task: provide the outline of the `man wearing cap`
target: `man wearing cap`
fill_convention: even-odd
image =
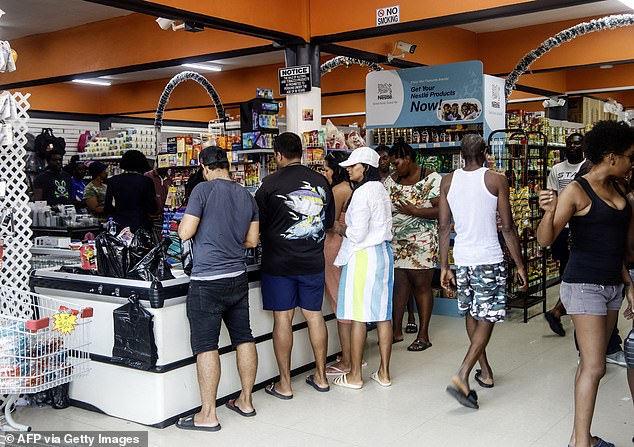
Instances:
[[[277,137],[274,144],[275,159],[280,169],[264,179],[255,196],[260,212],[262,251],[262,276],[261,281],[263,308],[274,313],[273,342],[281,380],[264,388],[267,393],[280,399],[287,400],[293,397],[290,379],[293,333],[292,322],[296,307],[300,307],[306,320],[316,364],[315,373],[306,377],[306,382],[316,390],[322,392],[328,391],[329,387],[325,372],[327,349],[327,330],[321,309],[324,297],[325,279],[324,241],[326,230],[332,227],[335,219],[335,207],[331,189],[325,177],[301,164],[302,146],[299,136],[290,132],[284,132]]]
[[[258,209],[254,199],[246,189],[229,178],[229,165],[225,152],[216,146],[204,148],[201,157],[205,181],[199,184],[193,189],[182,221],[179,227],[179,237],[184,240],[193,239],[193,265],[187,301],[187,314],[190,325],[192,350],[196,358],[198,379],[202,403],[201,412],[178,420],[177,427],[189,430],[216,431],[221,429],[216,414],[216,397],[220,374],[219,345],[220,323],[224,320],[231,339],[231,346],[236,349],[238,370],[243,388],[239,397],[228,401],[226,406],[244,417],[255,416],[251,395],[257,371],[257,354],[250,326],[248,293],[249,287],[246,267],[245,248],[252,248],[258,245],[259,222]]]

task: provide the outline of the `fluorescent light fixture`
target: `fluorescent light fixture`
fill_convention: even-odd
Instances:
[[[182,68],[183,67],[199,70],[210,71],[218,72],[222,71],[222,68],[218,66],[211,66],[202,64],[192,63],[185,63],[187,64],[182,64]]]
[[[6,13],[4,11],[0,9],[0,18]]]
[[[538,97],[534,97],[515,99],[511,99],[507,101],[507,104],[531,102],[543,101],[549,98],[544,96],[540,96]]]
[[[634,90],[634,86],[622,86],[620,87],[601,88],[593,89],[582,90],[568,91],[564,93],[567,95],[589,94],[596,93],[602,93],[619,91]]]
[[[600,69],[611,69],[615,66],[612,64],[604,64],[599,66]]]
[[[106,86],[110,86],[111,82],[95,80],[91,79],[73,79],[72,82],[91,85]]]
[[[632,9],[634,9],[634,0],[619,0],[621,3],[628,7]]]

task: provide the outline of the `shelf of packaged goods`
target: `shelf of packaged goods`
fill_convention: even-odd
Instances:
[[[231,151],[232,154],[273,154],[274,150],[270,148],[261,148],[259,149],[244,149]]]
[[[460,149],[461,141],[453,141],[451,142],[446,142],[424,143],[414,143],[409,145],[414,149],[428,149],[449,148],[453,148]],[[371,148],[376,148],[378,145],[372,145]]]

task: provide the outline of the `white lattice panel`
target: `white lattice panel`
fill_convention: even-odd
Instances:
[[[11,125],[14,135],[13,145],[0,145],[0,179],[6,181],[6,194],[4,198],[0,198],[0,212],[9,218],[0,223],[0,236],[4,241],[4,250],[2,264],[0,271],[0,286],[7,285],[28,291],[32,240],[31,219],[28,204],[27,184],[25,170],[25,146],[29,116],[27,112],[30,107],[28,100],[30,94],[24,94],[15,92],[13,96],[17,106],[17,119],[5,121]],[[30,301],[10,300],[1,302],[3,313],[22,318],[29,318],[32,314],[32,309]],[[0,411],[12,409],[16,396],[0,395]]]
[[[28,284],[30,268],[30,250],[32,243],[31,219],[29,210],[25,166],[25,143],[29,117],[27,112],[30,106],[28,100],[30,94],[24,94],[17,92],[13,94],[17,107],[17,119],[7,121],[11,126],[15,136],[13,144],[0,146],[0,175],[7,185],[5,198],[0,198],[0,211],[8,217],[0,226],[0,235],[4,240],[4,252],[2,268],[0,272],[0,283],[28,291]],[[18,316],[27,317],[28,306],[20,307],[10,310]]]

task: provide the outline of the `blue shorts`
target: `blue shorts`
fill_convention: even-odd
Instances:
[[[264,310],[275,311],[285,311],[294,309],[297,307],[311,311],[321,311],[324,297],[325,281],[325,274],[323,272],[316,274],[289,276],[279,276],[262,273],[261,278],[261,287]]]

